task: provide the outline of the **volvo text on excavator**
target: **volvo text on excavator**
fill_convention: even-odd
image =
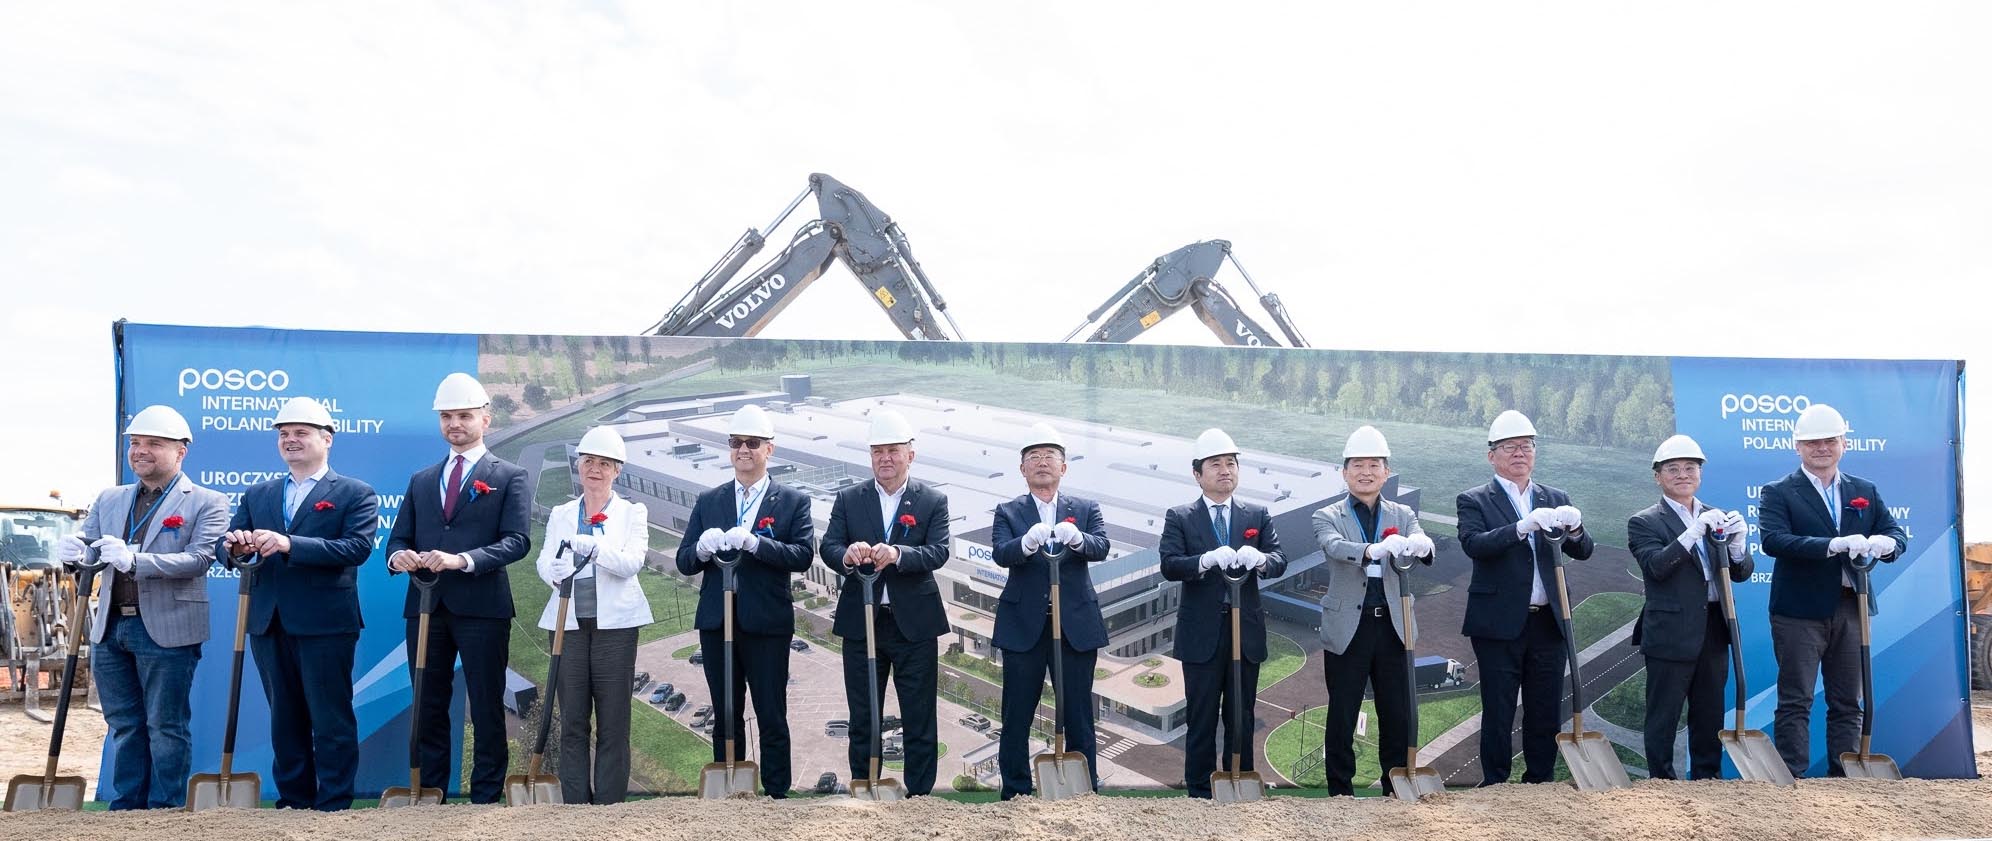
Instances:
[[[1276,295],[1262,292],[1233,254],[1228,240],[1198,241],[1159,257],[1115,293],[1063,339],[1068,342],[1092,325],[1098,325],[1085,342],[1128,342],[1187,306],[1227,345],[1308,347]],[[1213,277],[1226,260],[1236,267],[1285,338],[1286,344],[1239,309],[1237,301]]]

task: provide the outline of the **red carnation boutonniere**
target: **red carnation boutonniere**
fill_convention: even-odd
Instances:
[[[184,524],[184,518],[179,515],[174,515],[166,518],[161,522],[162,531],[171,532],[179,530]]]
[[[1243,537],[1247,540],[1255,540],[1261,531],[1256,528],[1248,528],[1243,533]]]
[[[1398,535],[1400,531],[1395,527],[1388,527],[1382,532],[1381,537],[1386,538],[1393,536]]]
[[[1072,516],[1068,516],[1063,519],[1063,522],[1068,523],[1076,524],[1076,518]]]
[[[598,533],[602,532],[604,527],[603,525],[608,518],[605,512],[599,512],[587,518],[587,523],[591,531]]]
[[[492,491],[492,487],[480,480],[472,482],[470,490],[470,499],[474,501],[478,497]]]
[[[316,511],[324,511],[331,510],[335,507],[332,502],[325,500],[321,500],[315,504],[313,510]]]
[[[1848,502],[1848,505],[1857,510],[1862,511],[1869,507],[1870,503],[1868,499],[1864,497],[1856,497]]]
[[[771,516],[763,517],[757,521],[755,529],[756,533],[763,533],[772,535],[772,527],[775,522],[775,518]]]
[[[913,514],[903,514],[899,517],[898,521],[901,526],[907,527],[911,527],[917,524],[917,521]]]

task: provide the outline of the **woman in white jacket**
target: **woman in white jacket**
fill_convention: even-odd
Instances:
[[[558,772],[565,804],[622,803],[628,791],[630,755],[630,721],[638,628],[653,621],[649,603],[637,580],[648,549],[647,507],[615,495],[613,485],[627,456],[624,442],[611,427],[590,428],[579,443],[577,468],[583,495],[552,509],[536,565],[541,578],[555,588],[538,624],[551,633],[556,615],[559,581],[575,575],[558,680],[560,731]],[[576,576],[575,557],[589,559]],[[570,547],[564,556],[556,557],[563,541]],[[594,731],[592,767],[590,760],[590,730]]]

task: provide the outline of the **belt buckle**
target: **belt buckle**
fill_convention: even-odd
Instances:
[[[1540,612],[1545,609],[1546,606],[1542,605],[1536,605],[1532,604],[1528,606],[1528,611],[1531,613],[1535,613]]]
[[[126,617],[131,617],[136,616],[140,613],[138,607],[134,605],[118,605],[116,607],[119,616]]]
[[[1387,608],[1383,606],[1376,606],[1368,608],[1368,612],[1371,617],[1381,618],[1385,616],[1387,612]]]

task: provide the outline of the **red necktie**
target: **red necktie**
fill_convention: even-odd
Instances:
[[[459,454],[454,458],[452,470],[445,487],[444,510],[445,519],[452,519],[460,498],[463,463],[463,456]]]

